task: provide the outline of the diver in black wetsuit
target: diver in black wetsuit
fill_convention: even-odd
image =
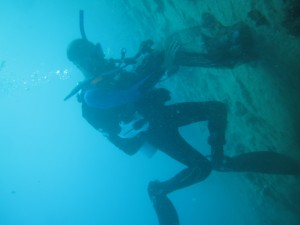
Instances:
[[[159,52],[150,52],[139,66],[132,72],[121,70],[111,60],[105,61],[98,47],[83,39],[72,41],[68,49],[68,58],[77,65],[88,78],[98,70],[99,76],[94,77],[83,87],[79,98],[82,104],[83,117],[95,128],[103,133],[115,145],[129,155],[135,154],[145,143],[158,149],[187,167],[170,180],[163,182],[154,181],[149,184],[149,193],[160,221],[160,225],[179,224],[175,209],[167,197],[169,193],[203,180],[208,176],[213,168],[218,169],[223,159],[223,146],[225,142],[225,133],[227,117],[226,107],[223,103],[214,101],[210,102],[188,102],[169,105],[164,105],[170,98],[168,90],[161,88],[157,89],[153,87],[165,73],[164,63],[166,55]],[[178,128],[199,121],[208,121],[208,127],[210,134],[209,141],[212,153],[212,161],[210,161],[185,141],[179,133]],[[129,131],[141,131],[132,136],[129,132],[122,135],[122,130],[131,123],[132,127]],[[110,71],[117,71],[106,76],[100,76]],[[123,79],[127,79],[127,81],[123,83]]]
[[[166,182],[154,181],[149,183],[148,192],[157,214],[160,225],[179,225],[179,220],[175,208],[167,195],[172,192],[199,182],[207,178],[212,170],[224,171],[223,170],[266,172],[271,173],[275,170],[266,167],[266,161],[270,166],[269,154],[260,154],[260,168],[255,163],[258,158],[252,155],[245,157],[233,158],[225,157],[223,153],[223,147],[225,143],[225,134],[227,119],[227,112],[226,107],[223,103],[215,101],[207,102],[189,102],[165,105],[170,98],[169,92],[162,88],[154,88],[167,71],[174,71],[173,68],[179,66],[182,58],[184,66],[188,60],[189,52],[185,52],[177,45],[172,43],[166,51],[154,51],[151,47],[152,41],[143,42],[139,51],[135,57],[131,58],[122,57],[120,60],[106,59],[99,45],[95,45],[84,38],[74,41],[69,45],[67,53],[68,57],[82,72],[85,76],[86,80],[73,90],[67,98],[81,90],[78,99],[82,104],[82,115],[93,127],[101,132],[115,145],[127,154],[132,155],[145,145],[149,145],[158,149],[187,167]],[[178,128],[199,121],[208,121],[209,137],[208,142],[211,147],[211,160],[209,160],[185,141],[178,132]],[[275,159],[272,165],[277,168],[276,164],[291,165],[289,158],[283,163],[282,158],[273,155]],[[295,167],[300,170],[297,166],[290,169],[283,168],[275,172],[282,173],[294,173]],[[196,63],[194,55],[203,59],[203,54],[198,55],[193,53],[190,66],[200,66]],[[211,65],[220,65],[219,57],[215,64],[212,56],[209,60]],[[126,71],[125,67],[130,64],[134,64],[133,71]],[[136,66],[136,59],[141,56],[145,58]],[[185,55],[184,60],[181,55]]]
[[[201,16],[201,25],[181,30],[179,32],[172,35],[167,39],[167,43],[171,43],[173,41],[177,41],[180,45],[173,63],[183,66],[211,67],[216,68],[232,68],[238,65],[250,62],[258,58],[257,51],[255,44],[255,35],[248,25],[242,22],[236,23],[230,26],[225,26],[218,21],[211,13],[203,13]]]

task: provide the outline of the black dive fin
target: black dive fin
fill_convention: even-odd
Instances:
[[[153,202],[154,208],[158,217],[159,223],[161,225],[179,225],[179,221],[178,216],[176,210],[174,206],[167,196],[163,195],[161,195],[154,198],[156,199]]]
[[[233,157],[227,157],[223,165],[223,168],[218,171],[246,172],[267,173],[267,174],[290,175],[300,175],[300,163],[293,159],[287,156],[278,153],[266,151],[262,151],[258,152],[252,152],[243,154]]]

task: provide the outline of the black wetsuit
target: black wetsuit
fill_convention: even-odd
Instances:
[[[170,97],[169,92],[165,89],[161,88],[159,89],[153,88],[153,83],[156,83],[161,77],[164,71],[161,65],[163,54],[160,53],[136,70],[140,73],[146,74],[149,78],[147,82],[143,83],[142,89],[146,90],[143,97],[134,102],[106,109],[99,109],[88,106],[85,102],[83,97],[82,102],[82,115],[93,127],[103,133],[111,143],[129,155],[135,154],[141,147],[146,142],[187,167],[168,180],[162,182],[156,181],[150,182],[148,188],[148,192],[158,217],[160,225],[179,225],[179,219],[175,208],[167,195],[172,192],[199,182],[207,178],[213,169],[217,170],[236,171],[245,171],[278,174],[300,174],[300,165],[296,161],[277,153],[267,152],[252,152],[223,160],[223,146],[225,143],[225,132],[227,120],[227,112],[226,107],[223,103],[215,101],[205,102],[186,102],[168,105],[166,104]],[[210,161],[183,139],[179,132],[180,127],[201,121],[207,121],[209,133],[208,143],[210,144],[212,153],[212,160]],[[138,122],[148,123],[148,129],[131,138],[124,138],[120,137],[120,132],[122,131],[121,122],[129,123],[137,113],[143,118]],[[220,169],[220,159],[222,162],[222,169]]]
[[[227,120],[227,111],[224,104],[216,101],[204,102],[188,102],[166,105],[166,103],[170,98],[169,92],[164,88],[156,89],[152,87],[159,81],[165,72],[163,67],[164,57],[164,51],[159,52],[150,52],[149,56],[144,59],[143,63],[135,69],[135,76],[122,70],[116,77],[107,78],[108,83],[103,83],[105,88],[109,87],[126,90],[142,78],[146,80],[139,87],[143,96],[135,101],[105,109],[101,109],[89,106],[82,97],[82,115],[93,127],[103,133],[111,143],[129,155],[135,154],[141,147],[146,142],[187,167],[170,179],[162,182],[154,181],[149,183],[148,192],[158,217],[160,225],[179,225],[179,220],[174,206],[167,196],[169,193],[196,183],[206,179],[213,169],[219,170],[221,160],[229,171],[248,171],[281,174],[300,174],[300,167],[298,163],[281,155],[268,152],[249,153],[235,157],[223,159],[223,146],[225,142],[225,132]],[[241,58],[246,59],[236,54],[236,49],[243,49],[237,53],[244,54],[243,45],[239,45],[239,41],[242,36],[243,32],[234,30],[232,38],[228,38],[229,43],[234,44],[234,48],[229,48],[223,55],[215,54],[202,54],[178,50],[174,59],[176,66],[232,67],[237,64]],[[200,121],[207,121],[209,133],[208,143],[211,147],[212,159],[208,159],[186,142],[179,132],[179,128]],[[137,113],[143,118],[139,122],[148,124],[148,129],[131,138],[123,138],[119,136],[122,129],[120,122],[129,123]],[[230,46],[226,41],[221,43],[226,47]],[[278,170],[278,163],[283,165]],[[127,78],[134,77],[133,81]],[[292,168],[286,165],[293,165]]]
[[[212,145],[219,145],[223,146],[227,118],[226,108],[223,103],[213,101],[211,102],[188,102],[169,105],[165,105],[165,101],[169,98],[167,89],[153,89],[145,98],[134,104],[106,110],[93,109],[84,104],[82,108],[85,119],[97,129],[103,132],[112,143],[129,155],[136,153],[146,140],[150,144],[179,162],[185,165],[186,168],[169,180],[162,182],[151,182],[148,189],[150,197],[153,203],[161,225],[174,225],[179,224],[177,214],[175,209],[166,195],[172,192],[204,180],[210,173],[212,169],[211,162],[198,151],[185,141],[179,133],[179,128],[185,125],[201,121],[208,121],[208,128],[213,140]],[[146,121],[149,122],[149,129],[132,139],[123,139],[118,136],[121,129],[119,125],[120,121],[129,120],[134,110],[143,116]]]
[[[208,128],[210,133],[209,142],[212,148],[212,155],[216,155],[223,156],[223,146],[225,142],[225,133],[227,117],[226,107],[223,103],[214,101],[208,102],[188,102],[166,105],[166,102],[171,98],[168,90],[162,88],[158,89],[152,87],[161,79],[165,71],[163,66],[164,56],[164,51],[152,52],[145,57],[140,65],[136,67],[134,72],[135,76],[121,72],[118,77],[115,87],[121,89],[131,84],[130,77],[133,77],[133,84],[136,80],[147,78],[140,88],[144,96],[134,102],[105,109],[101,109],[89,106],[82,97],[82,109],[83,117],[96,129],[102,132],[109,140],[112,143],[127,154],[132,155],[136,153],[141,147],[146,142],[173,158],[187,167],[172,178],[164,182],[151,182],[148,189],[150,197],[153,203],[161,225],[174,225],[179,224],[176,211],[172,204],[167,197],[167,194],[174,191],[204,180],[210,173],[214,165],[198,151],[185,141],[179,133],[179,128],[183,126],[201,121],[208,121]],[[144,121],[149,124],[147,131],[141,132],[133,138],[120,138],[121,129],[120,122],[130,122],[137,113],[142,116]]]

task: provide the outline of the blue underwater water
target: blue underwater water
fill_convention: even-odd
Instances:
[[[66,50],[70,41],[79,37],[78,13],[81,8],[85,11],[85,28],[88,38],[94,42],[100,42],[106,56],[119,58],[122,47],[127,47],[128,56],[135,54],[140,42],[148,38],[160,41],[171,33],[197,23],[197,13],[208,10],[215,13],[226,25],[242,19],[248,21],[238,7],[250,8],[250,3],[233,5],[235,1],[204,1],[201,7],[200,1],[150,1],[92,0],[88,1],[0,0],[0,141],[0,225],[157,225],[158,221],[147,193],[148,182],[155,180],[167,180],[185,167],[158,151],[151,159],[141,152],[130,157],[121,152],[82,118],[80,105],[74,97],[64,103],[64,98],[83,77],[80,72],[66,57]],[[275,54],[264,54],[266,67],[254,62],[250,67],[243,66],[233,69],[185,69],[161,85],[169,88],[175,100],[218,100],[226,102],[229,106],[227,143],[225,151],[230,155],[250,150],[274,150],[299,158],[299,134],[299,119],[291,119],[300,112],[298,93],[300,88],[298,75],[300,71],[295,59],[300,55],[300,42],[295,33],[282,35],[276,26],[271,28],[263,25],[256,29],[264,34],[273,33],[267,37],[275,43],[288,43],[282,47],[278,47],[278,55],[285,55],[285,61],[278,61]],[[169,195],[176,207],[182,225],[263,225],[278,224],[296,225],[300,224],[299,178],[289,176],[261,175],[213,172],[205,181]],[[208,131],[206,122],[182,128],[181,132],[188,141],[205,155],[210,154],[207,142]],[[269,6],[262,1],[248,1],[254,3],[271,17],[271,9],[281,5],[274,0]],[[285,71],[285,67],[289,62],[294,66]],[[273,45],[265,47],[266,51],[273,49]],[[260,18],[258,23],[269,23]],[[288,80],[288,74],[297,74]]]

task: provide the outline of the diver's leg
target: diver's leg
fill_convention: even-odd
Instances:
[[[232,157],[226,159],[224,163],[222,171],[229,172],[233,171],[238,172],[247,172],[264,173],[268,174],[291,175],[300,175],[300,164],[297,160],[285,155],[279,153],[268,151],[260,151],[256,152],[250,152],[242,154]]]
[[[164,182],[160,183],[162,190],[160,190],[163,194],[167,194],[174,191],[191,185],[201,181],[205,179],[209,175],[211,171],[211,162],[198,151],[195,149],[183,139],[177,130],[164,130],[168,134],[157,133],[154,137],[149,139],[149,142],[163,152],[172,158],[188,167],[183,170],[171,179]]]
[[[155,134],[149,137],[148,141],[153,145],[174,159],[187,166],[187,167],[172,178],[163,182],[154,181],[149,184],[148,191],[150,197],[152,201],[160,223],[160,225],[179,225],[179,222],[176,210],[171,201],[168,199],[167,194],[179,189],[192,185],[205,179],[211,173],[211,163],[201,154],[191,146],[182,138],[177,130],[172,129],[168,129],[164,131],[160,130]]]
[[[223,146],[225,143],[225,132],[227,124],[227,109],[224,103],[214,101],[210,101],[208,102],[192,102],[180,103],[166,106],[163,112],[164,116],[163,117],[167,123],[171,124],[176,127],[180,127],[189,124],[201,121],[208,121],[208,125],[209,135],[208,142],[211,147],[213,166],[216,170],[220,167],[223,157]]]
[[[156,189],[156,186],[157,182],[150,182],[149,186],[148,187],[148,193],[152,202],[158,218],[159,224],[160,225],[179,225],[179,220],[178,215],[175,208],[173,204],[168,197],[164,194],[158,194],[152,191]]]

